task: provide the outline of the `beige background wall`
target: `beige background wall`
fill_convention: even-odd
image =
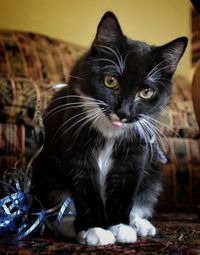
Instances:
[[[13,29],[43,33],[54,37],[84,45],[89,46],[95,35],[97,25],[104,12],[111,9],[118,17],[124,32],[130,37],[134,39],[143,40],[150,43],[159,45],[174,39],[179,36],[186,36],[190,37],[190,0],[0,0],[0,28]],[[190,70],[190,44],[179,67],[178,72],[189,78]]]

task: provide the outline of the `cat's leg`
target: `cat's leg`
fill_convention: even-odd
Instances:
[[[138,235],[141,236],[149,236],[147,235],[154,236],[156,233],[156,229],[148,219],[152,217],[153,212],[153,208],[156,203],[161,190],[162,190],[161,181],[161,175],[160,171],[157,166],[153,166],[150,170],[149,168],[149,174],[147,178],[143,180],[142,187],[138,191],[137,197],[133,206],[130,213],[130,225],[136,229]]]
[[[115,236],[116,242],[123,243],[131,243],[137,241],[137,234],[135,228],[129,225],[129,219],[130,211],[133,205],[133,200],[137,187],[138,180],[134,173],[128,169],[127,170],[127,166],[123,163],[118,165],[120,165],[120,169],[115,168],[115,169],[111,171],[107,179],[107,187],[106,194],[106,209],[108,220],[109,228]]]
[[[95,168],[90,161],[86,167],[77,155],[72,155],[66,156],[66,158],[73,159],[74,165],[70,161],[64,162],[61,165],[55,164],[56,160],[52,157],[45,157],[42,155],[38,160],[34,162],[34,180],[37,184],[34,191],[38,196],[38,197],[47,208],[50,208],[61,202],[53,198],[57,197],[57,194],[63,194],[67,188],[66,195],[68,191],[70,191],[76,208],[76,215],[75,219],[71,219],[67,218],[62,220],[60,230],[60,234],[65,237],[72,239],[77,238],[79,243],[90,245],[101,245],[112,244],[116,241],[111,231],[107,229],[107,225],[103,203],[100,195],[98,182],[96,178]],[[60,188],[56,190],[55,184]]]
[[[68,176],[70,183],[70,191],[71,191],[76,210],[76,217],[74,223],[75,230],[77,234],[77,238],[78,242],[82,244],[93,245],[104,245],[111,244],[115,243],[115,238],[112,232],[108,228],[103,202],[99,191],[99,187],[98,180],[95,173],[95,167],[89,162],[90,165],[84,166],[77,158],[75,166],[70,166],[70,169],[74,169]]]

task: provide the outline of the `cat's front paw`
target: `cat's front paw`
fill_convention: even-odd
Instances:
[[[146,236],[151,235],[149,236],[154,236],[156,233],[156,229],[148,220],[138,217],[136,217],[131,223],[130,221],[130,225],[136,229],[138,235],[141,236],[145,237]]]
[[[80,231],[78,234],[78,235],[77,239],[80,244],[89,245],[103,245],[114,244],[115,242],[115,238],[113,234],[110,230],[106,230],[102,228],[96,227],[92,228],[91,228],[86,231]]]
[[[131,243],[136,242],[137,238],[137,235],[135,229],[134,229],[130,226],[123,224],[119,224],[117,225],[111,226],[109,229],[113,234],[116,240],[116,242],[121,243]]]

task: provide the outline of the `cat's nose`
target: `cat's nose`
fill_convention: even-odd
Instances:
[[[124,106],[122,107],[117,110],[117,114],[121,121],[125,123],[129,119],[130,115],[130,109],[126,106]]]

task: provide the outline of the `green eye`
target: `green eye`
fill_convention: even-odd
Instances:
[[[119,83],[116,77],[108,75],[107,74],[104,78],[104,83],[106,87],[113,89],[118,89],[119,85]]]
[[[145,89],[139,92],[139,96],[143,99],[148,99],[152,98],[155,94],[155,91],[149,88]]]

